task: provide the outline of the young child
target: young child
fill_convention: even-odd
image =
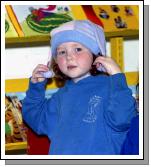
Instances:
[[[45,65],[39,64],[33,71],[26,97],[23,103],[23,118],[32,129],[37,133],[47,135],[51,141],[51,144],[49,154],[70,155],[94,155],[92,154],[99,155],[105,154],[107,155],[120,154],[121,147],[129,128],[131,119],[135,116],[136,112],[135,105],[135,101],[132,96],[131,90],[127,86],[125,75],[121,71],[119,67],[110,57],[106,57],[106,43],[103,30],[101,27],[87,20],[77,20],[66,23],[55,29],[51,32],[51,46],[52,56],[56,64],[53,67],[53,71],[67,80],[64,86],[49,99],[45,99],[45,86],[48,81],[44,77],[42,72],[46,72],[50,69]],[[109,75],[97,75],[94,66],[99,70],[104,71]]]
[[[139,114],[131,120],[131,122],[130,127],[124,142],[121,149],[121,154],[124,155],[139,155]]]

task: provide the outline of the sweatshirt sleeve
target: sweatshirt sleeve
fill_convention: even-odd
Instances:
[[[125,75],[123,73],[119,73],[109,77],[109,89],[110,87],[109,99],[107,107],[107,110],[104,114],[108,124],[115,130],[118,131],[124,131],[128,129],[130,125],[131,120],[136,114],[136,102],[132,95],[132,91],[128,88]]]
[[[23,101],[23,105],[22,110],[23,118],[28,125],[38,134],[43,134],[51,137],[55,129],[56,123],[57,125],[58,115],[57,100],[57,96],[55,93],[50,99],[46,99],[45,96],[45,91],[46,79],[45,81],[37,83],[35,83],[29,82],[29,89],[27,90],[25,99]]]

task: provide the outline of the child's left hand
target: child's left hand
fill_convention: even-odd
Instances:
[[[120,67],[118,65],[112,58],[108,57],[106,57],[100,56],[96,58],[93,64],[94,65],[96,65],[96,68],[99,68],[100,64],[102,64],[106,70],[109,75],[113,75],[119,73],[121,73]]]

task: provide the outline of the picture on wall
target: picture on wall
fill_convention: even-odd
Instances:
[[[22,115],[22,104],[24,97],[25,99],[26,93],[24,92],[16,92],[14,93],[5,93],[5,142],[6,144],[10,143],[23,142],[27,141],[27,137],[26,132],[27,134],[27,128],[26,124],[23,120]],[[51,96],[59,89],[48,89],[46,92],[46,98],[51,98]]]
[[[42,36],[49,35],[50,31],[55,28],[64,23],[74,20],[88,19],[99,25],[103,27],[105,32],[118,32],[130,30],[131,31],[138,31],[139,23],[138,19],[139,11],[139,6],[135,5],[74,5],[20,5],[6,5],[6,12],[5,31],[7,32],[9,27],[8,20],[8,16],[11,23],[14,27],[19,37],[23,37]]]
[[[11,143],[22,142],[27,140],[26,131],[27,129],[22,119],[22,113],[21,115],[22,107],[22,100],[24,96],[24,93],[6,93],[5,96],[5,142],[6,144]]]
[[[18,37],[18,35],[9,17],[5,9],[5,36],[6,38],[13,37]]]
[[[52,29],[58,27],[60,24],[73,20],[73,16],[71,12],[70,6],[46,5],[33,5],[35,6],[29,5],[6,5],[7,13],[9,16],[12,23],[16,29],[16,30],[18,34],[22,34],[22,36],[27,36],[44,35],[49,34]]]

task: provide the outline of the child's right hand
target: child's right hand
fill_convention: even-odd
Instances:
[[[35,69],[34,69],[32,73],[31,82],[34,83],[41,82],[45,80],[45,77],[43,76],[43,72],[45,72],[49,71],[49,68],[46,66],[48,65],[38,64]]]
[[[98,69],[101,63],[103,66],[106,70],[106,71],[109,75],[113,75],[119,73],[121,73],[121,70],[118,64],[110,57],[108,57],[98,56],[95,60],[93,64],[96,65],[96,66]]]

